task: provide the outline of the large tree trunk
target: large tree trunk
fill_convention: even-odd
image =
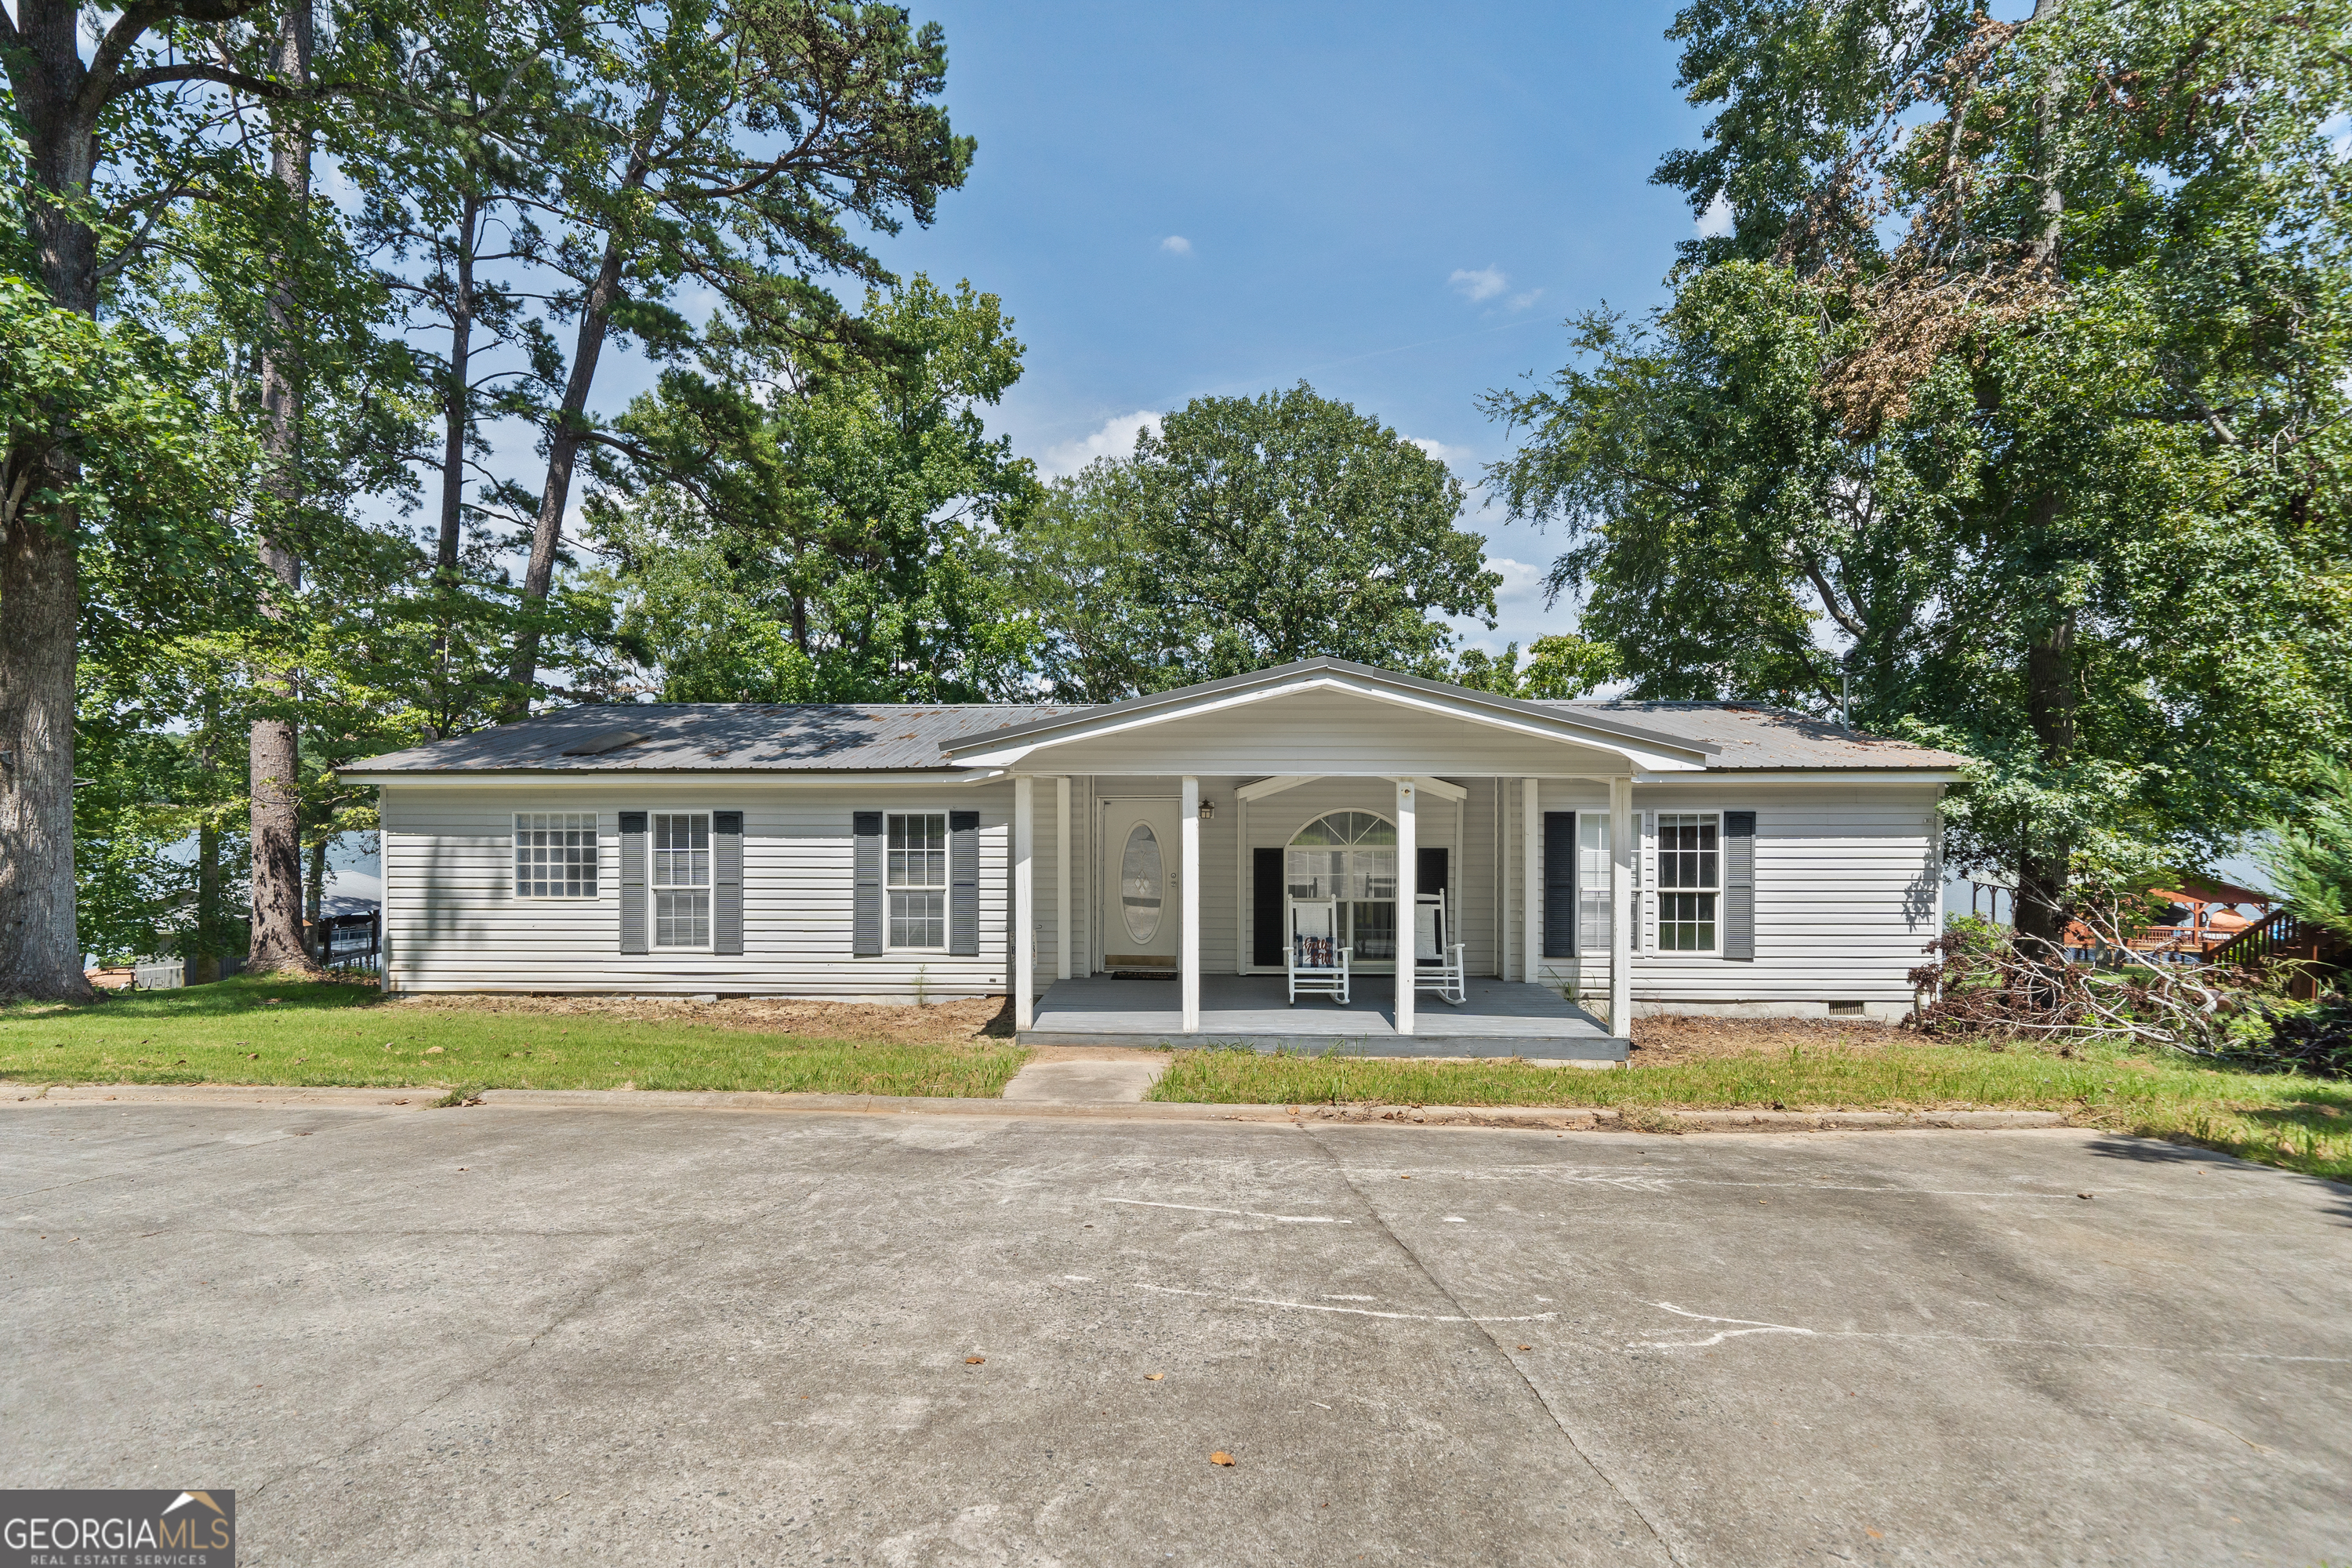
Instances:
[[[470,191],[463,200],[457,227],[456,292],[449,303],[450,345],[443,405],[445,431],[439,521],[434,591],[438,600],[432,666],[437,689],[434,707],[434,733],[448,734],[457,709],[449,655],[458,592],[470,398],[470,336],[475,316],[474,262],[481,202]]]
[[[548,469],[534,524],[522,597],[522,613],[509,672],[509,691],[502,710],[509,721],[527,716],[538,671],[541,613],[549,594],[579,448],[586,431],[585,412],[599,358],[609,332],[610,312],[619,299],[625,248],[624,230],[610,228],[598,271],[583,296],[572,368],[562,404],[551,429]],[[640,132],[620,185],[611,221],[618,226],[628,203],[645,189],[649,176],[651,149],[665,127],[668,89],[665,86],[653,92],[639,114]]]
[[[221,868],[221,833],[218,825],[208,814],[198,828],[196,910],[192,953],[187,956],[186,979],[189,984],[211,983],[220,979],[225,944],[220,934]]]
[[[2026,691],[2028,716],[2044,765],[2053,769],[2068,766],[2075,755],[2077,690],[2074,645],[2076,616],[2071,609],[2054,605],[2027,647]],[[2053,962],[2063,957],[2066,930],[2072,916],[2070,842],[2030,832],[2021,843],[2013,906],[2015,933],[2025,952]],[[2035,103],[2036,127],[2032,175],[2034,201],[2026,237],[2029,264],[2054,282],[2059,273],[2063,211],[2063,78],[2053,52]],[[2045,533],[2060,518],[2064,501],[2053,492],[2038,497],[2030,513],[2034,533]],[[2031,23],[2043,26],[2055,18],[2065,0],[2037,0]]]
[[[61,418],[48,428],[13,432],[0,479],[0,996],[84,1001],[91,995],[78,940],[72,794],[75,746],[79,512],[73,505],[37,498],[73,493],[82,475],[71,432]],[[9,80],[27,133],[34,184],[47,195],[74,199],[88,194],[95,153],[91,121],[78,103],[86,77],[79,53],[79,13],[72,5],[28,2],[16,6],[21,50],[9,65]],[[44,288],[57,308],[94,318],[97,301],[95,235],[56,201],[29,202],[32,237]]]
[[[328,839],[321,836],[310,847],[308,874],[305,896],[306,922],[310,934],[313,959],[323,965],[327,956],[322,921],[324,887],[328,872]]]
[[[0,557],[0,997],[79,1000],[89,997],[77,931],[72,789],[75,754],[76,629],[78,599],[77,516],[72,506],[12,506]],[[78,463],[55,457],[30,479],[31,486],[64,488],[78,479]]]
[[[541,500],[534,521],[531,548],[523,587],[523,615],[517,635],[504,716],[510,720],[526,716],[536,675],[541,636],[540,616],[548,595],[585,421],[585,410],[602,349],[609,332],[609,312],[618,295],[623,257],[618,239],[608,240],[598,273],[583,303],[572,364],[562,402],[551,429],[548,468]]]
[[[294,709],[299,694],[294,671],[264,670],[257,680],[277,710],[255,719],[250,730],[252,923],[248,966],[254,973],[317,972],[304,946],[299,807],[299,763]],[[282,276],[267,309],[270,340],[262,367],[262,394],[267,421],[264,437],[275,516],[260,544],[262,561],[289,595],[300,589],[301,563],[283,536],[302,500],[299,330],[291,274]],[[310,135],[299,120],[278,130],[273,152],[273,172],[297,214],[309,203]],[[289,5],[275,62],[280,79],[299,87],[309,82],[312,17],[307,0]]]
[[[2043,763],[2055,769],[2068,764],[2075,754],[2078,695],[2074,656],[2074,616],[2062,614],[2030,644],[2027,653],[2027,708]],[[2018,938],[2029,952],[2053,959],[2063,952],[2066,928],[2071,917],[2071,843],[2043,835],[2031,837],[2021,846],[2013,920]]]

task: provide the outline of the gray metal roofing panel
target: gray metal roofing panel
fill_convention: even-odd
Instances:
[[[728,771],[901,771],[952,769],[944,748],[1097,710],[1076,705],[708,704],[581,706],[346,764],[347,773],[598,773]],[[1738,703],[1587,701],[1531,704],[1714,748],[1709,771],[1785,768],[1939,769],[1959,766],[1968,758],[1851,730],[1792,711]],[[587,756],[564,753],[586,740],[621,729],[644,732],[648,740]]]
[[[1203,697],[1279,684],[1301,676],[1324,673],[1356,676],[1396,687],[1458,700],[1465,704],[1507,711],[1516,710],[1535,713],[1559,704],[1536,702],[1417,677],[1327,656],[1322,656],[1140,696],[1100,708],[1073,708],[1055,717],[1039,717],[1003,738],[1017,741],[1048,734],[1067,720],[1086,718],[1121,708],[1143,714],[1163,707],[1177,707]],[[1643,730],[1617,718],[1579,716],[1591,730],[1617,734],[1620,738],[1658,743],[1672,749],[1692,749],[1705,754],[1714,749],[1708,742]]]
[[[1963,755],[1868,733],[1790,710],[1738,702],[1581,700],[1545,702],[1539,705],[1567,710],[1605,714],[1656,731],[1705,738],[1719,750],[1707,763],[1709,772],[1789,768],[1881,769],[1950,769],[1971,761]]]
[[[346,764],[346,772],[647,772],[766,770],[904,770],[949,768],[942,744],[1076,710],[1066,705],[838,704],[647,704],[581,706]],[[590,755],[565,755],[566,749],[620,728],[646,733],[644,742]]]

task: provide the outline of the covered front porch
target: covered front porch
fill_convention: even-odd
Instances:
[[[1022,1045],[1155,1046],[1165,1044],[1244,1046],[1257,1049],[1446,1058],[1518,1058],[1532,1061],[1607,1065],[1624,1061],[1627,1045],[1595,1017],[1546,985],[1473,977],[1459,1007],[1423,996],[1408,1034],[1399,1032],[1392,976],[1360,976],[1346,1005],[1318,997],[1287,1004],[1286,981],[1279,975],[1205,974],[1200,978],[1197,1030],[1186,1030],[1181,988],[1176,981],[1096,976],[1058,980],[1035,1002],[1033,1023],[1016,1031]]]
[[[1651,733],[1607,716],[1558,710],[1325,659],[1138,699],[1113,708],[1002,729],[949,751],[977,782],[1007,777],[1014,787],[1008,888],[1009,982],[1020,1038],[1042,1043],[1176,1038],[1326,1049],[1342,1040],[1372,1054],[1623,1059],[1631,1010],[1632,791],[1635,779],[1705,772],[1706,746]],[[1312,968],[1345,1003],[1304,994],[1291,1005],[1284,973],[1305,978]]]

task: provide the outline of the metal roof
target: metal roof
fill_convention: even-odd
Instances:
[[[1542,702],[1541,706],[1584,714],[1605,715],[1658,732],[1705,740],[1717,751],[1707,762],[1708,772],[1791,768],[1854,770],[1958,768],[1971,760],[1962,755],[1863,731],[1792,710],[1746,702],[1580,700]]]
[[[339,771],[348,773],[530,771],[554,773],[944,769],[951,765],[941,752],[947,743],[1080,710],[1066,705],[730,704],[615,704],[576,707],[353,763]],[[600,745],[628,731],[646,738],[600,750]]]
[[[956,767],[949,752],[1004,734],[1135,705],[770,704],[612,704],[576,707],[349,763],[345,774],[399,773],[947,771]],[[1417,680],[1415,686],[1518,709],[1549,711],[1592,728],[1705,752],[1707,772],[1772,769],[1950,769],[1969,760],[1955,754],[1849,730],[1798,712],[1740,703],[1592,701],[1528,703]]]
[[[1542,720],[1559,720],[1563,704],[1529,701],[1328,657],[1318,657],[1175,689],[1150,693],[1116,704],[1069,710],[1055,718],[1041,717],[997,739],[1014,742],[1082,729],[1087,721],[1109,714],[1141,715],[1162,710],[1181,710],[1198,701],[1319,675],[1337,676],[1436,698],[1465,707]],[[1593,732],[1705,754],[1715,750],[1709,742],[1639,727],[1624,721],[1580,710],[1566,718]]]

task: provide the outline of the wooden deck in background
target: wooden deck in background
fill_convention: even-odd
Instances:
[[[1524,1058],[1532,1060],[1622,1062],[1628,1045],[1589,1013],[1543,985],[1472,978],[1464,1005],[1455,1007],[1425,992],[1417,998],[1415,1033],[1408,1037],[1396,1034],[1391,976],[1357,976],[1350,1005],[1316,997],[1290,1005],[1283,976],[1203,975],[1199,1034],[1181,1034],[1180,989],[1177,981],[1094,977],[1056,982],[1038,999],[1034,1027],[1018,1032],[1019,1043],[1034,1045],[1234,1045],[1317,1053],[1337,1050],[1369,1056]]]

